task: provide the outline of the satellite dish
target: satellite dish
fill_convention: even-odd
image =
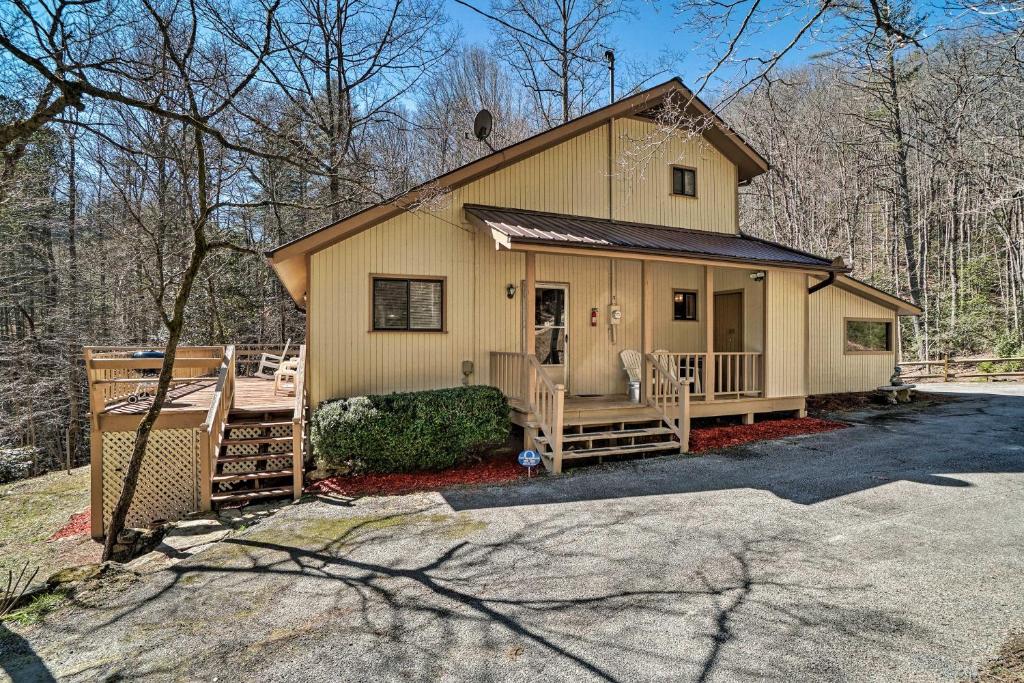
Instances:
[[[493,116],[486,108],[480,110],[477,114],[474,121],[474,134],[477,139],[481,141],[485,141],[492,131],[493,123]]]

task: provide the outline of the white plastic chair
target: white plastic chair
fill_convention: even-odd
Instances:
[[[265,353],[261,355],[260,362],[254,376],[257,377],[270,380],[275,379],[275,375],[284,360],[287,356],[290,345],[290,339],[288,339],[280,356]]]
[[[631,349],[624,349],[620,354],[624,369],[628,376],[630,382],[637,382],[641,381],[643,361],[643,357],[639,351]]]
[[[275,395],[283,393],[287,395],[294,395],[295,391],[295,380],[298,370],[299,358],[295,358],[281,361],[280,366],[274,374],[274,391]]]

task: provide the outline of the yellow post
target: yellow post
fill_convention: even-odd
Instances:
[[[525,274],[524,285],[522,294],[524,298],[523,335],[523,353],[528,357],[535,356],[536,346],[535,334],[536,306],[536,274],[535,253],[526,251],[525,258]],[[532,369],[532,363],[528,361],[524,365],[527,372],[525,388],[527,408],[532,411],[534,407],[532,403],[535,391],[535,384],[537,380]]]

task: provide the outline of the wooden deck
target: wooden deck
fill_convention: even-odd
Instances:
[[[235,388],[233,409],[254,412],[293,409],[295,402],[295,397],[281,394],[275,395],[272,380],[252,377],[238,377],[235,381]],[[184,384],[180,384],[171,388],[162,411],[168,413],[179,412],[208,411],[215,391],[216,378],[205,378]],[[124,401],[112,404],[105,409],[104,414],[131,415],[140,415],[146,412],[152,404],[152,397],[145,397],[134,403]]]
[[[606,421],[610,423],[657,419],[656,411],[645,403],[630,402],[625,395],[609,395],[604,396],[566,396],[564,403],[564,424],[569,425],[591,424]],[[742,397],[718,398],[709,402],[702,397],[693,397],[690,401],[690,417],[712,417],[736,415],[748,416],[752,414],[792,410],[804,415],[805,397],[766,398]],[[510,403],[513,423],[522,426],[532,423],[533,418],[522,401],[513,399]]]

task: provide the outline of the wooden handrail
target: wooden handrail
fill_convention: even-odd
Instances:
[[[690,418],[689,413],[690,379],[680,379],[672,369],[665,364],[665,357],[669,354],[659,354],[647,353],[646,359],[649,370],[649,381],[648,404],[658,413],[662,420],[674,433],[680,444],[680,453],[687,453],[689,449]]]
[[[214,394],[204,422],[200,429],[200,477],[201,481],[200,502],[200,510],[209,511],[212,506],[212,488],[215,465],[224,436],[224,429],[233,404],[236,370],[235,346],[227,346],[221,362]]]
[[[295,396],[292,423],[292,447],[293,497],[297,501],[302,494],[304,479],[304,464],[303,451],[306,401],[305,388],[306,346],[300,345],[294,382]]]
[[[526,355],[528,371],[529,401],[530,411],[534,414],[540,428],[546,437],[551,451],[552,465],[552,473],[559,474],[562,468],[562,448],[564,421],[564,411],[565,389],[564,385],[554,383],[547,375],[534,354]]]
[[[526,354],[518,352],[511,352],[491,351],[490,356],[489,377],[491,386],[498,388],[508,399],[519,401],[525,404],[527,400],[527,367]]]

